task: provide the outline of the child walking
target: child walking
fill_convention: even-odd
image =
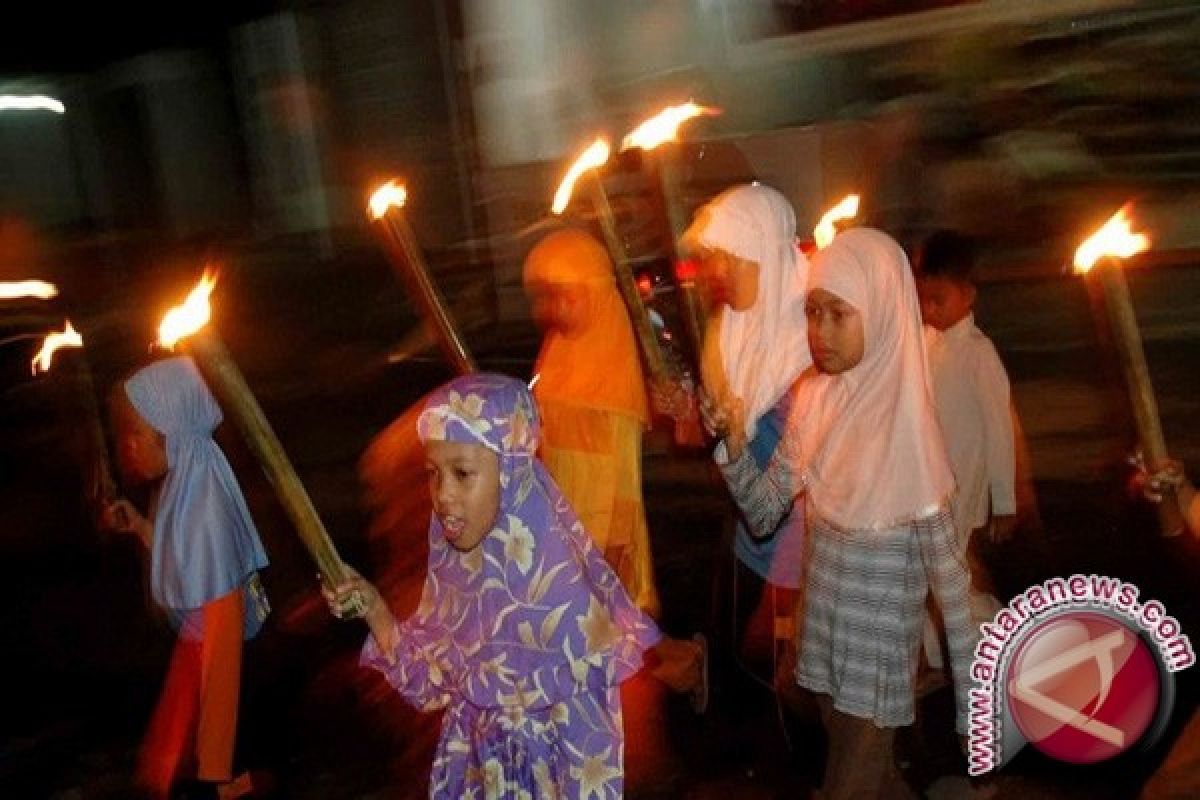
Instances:
[[[970,599],[973,622],[978,625],[990,620],[1000,608],[992,579],[978,551],[984,536],[998,542],[1009,538],[1017,520],[1015,431],[1008,376],[990,339],[975,325],[973,311],[976,295],[972,273],[976,258],[970,241],[950,231],[937,231],[924,242],[917,265],[917,286],[924,323],[934,402],[957,487],[951,505],[960,554],[967,562],[971,575]],[[939,670],[943,665],[937,633],[931,621],[926,627],[925,648],[931,666]]]
[[[524,283],[538,324],[545,332],[535,369],[538,378],[533,390],[542,423],[541,459],[593,540],[639,607],[655,618],[660,610],[642,493],[642,437],[650,419],[647,394],[629,316],[615,284],[614,269],[602,245],[582,230],[566,229],[547,234],[530,252],[524,263]]]
[[[776,190],[758,183],[737,186],[721,193],[700,210],[683,238],[683,246],[700,264],[700,274],[716,306],[705,336],[702,371],[705,400],[702,407],[739,405],[750,452],[764,468],[777,446],[787,418],[788,391],[812,362],[805,335],[804,289],[809,263],[797,245],[795,213],[787,199]],[[775,530],[752,532],[740,518],[735,523],[733,601],[738,653],[747,662],[765,660],[746,656],[766,652],[767,682],[775,683],[777,667],[790,661],[794,647],[794,611],[799,598],[803,567],[804,517],[802,504],[797,504]]]
[[[808,337],[817,372],[800,382],[782,445],[764,472],[747,450],[739,419],[729,420],[730,435],[718,446],[718,461],[752,528],[772,531],[799,494],[804,496],[809,532],[804,624],[796,674],[798,684],[817,693],[830,741],[823,791],[824,797],[911,796],[893,761],[894,730],[914,721],[914,683],[926,594],[931,588],[945,616],[958,706],[957,730],[965,734],[970,660],[975,641],[967,609],[967,572],[957,553],[949,505],[953,478],[930,399],[917,296],[905,254],[889,236],[868,228],[842,232],[811,264],[806,303]]]
[[[154,484],[148,517],[142,515],[126,500],[117,501],[108,511],[111,528],[137,535],[151,552],[151,590],[179,636],[164,688],[147,733],[139,764],[138,781],[153,797],[166,797],[176,781],[189,772],[214,797],[232,788],[232,767],[237,724],[243,640],[256,636],[269,610],[257,573],[269,563],[236,478],[212,434],[223,418],[219,407],[190,358],[178,357],[161,360],[138,371],[113,394],[112,409],[122,467],[132,480]]]
[[[370,632],[360,663],[378,670],[405,699],[423,711],[445,710],[429,786],[430,797],[538,798],[620,796],[623,788],[623,736],[619,684],[640,669],[643,652],[659,639],[654,623],[635,606],[536,456],[540,427],[532,396],[521,382],[492,373],[458,377],[430,395],[416,425],[425,450],[433,512],[429,528],[428,572],[419,607],[411,617],[398,622],[374,586],[354,572],[326,598],[334,615],[342,616],[351,591],[364,597]]]

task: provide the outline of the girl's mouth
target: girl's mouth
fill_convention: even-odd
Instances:
[[[444,536],[449,540],[453,541],[461,536],[465,529],[466,522],[460,518],[449,516],[440,516],[439,518],[442,524]]]

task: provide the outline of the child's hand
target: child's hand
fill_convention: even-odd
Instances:
[[[332,615],[340,619],[369,616],[383,605],[381,596],[375,587],[352,568],[347,565],[343,565],[344,574],[342,582],[331,590],[322,579],[321,590]]]
[[[1180,488],[1189,483],[1184,471],[1183,463],[1169,458],[1159,469],[1152,473],[1147,470],[1140,452],[1135,458],[1134,462],[1139,471],[1136,480],[1141,483],[1143,495],[1152,502],[1161,503],[1168,492],[1178,492]]]
[[[105,530],[120,533],[136,535],[148,542],[152,534],[151,524],[127,499],[121,498],[108,504],[101,512],[101,527]]]
[[[734,395],[721,399],[715,398],[702,390],[700,402],[701,417],[705,427],[713,437],[725,439],[727,453],[731,462],[739,459],[745,446],[744,420],[745,414],[743,401]]]

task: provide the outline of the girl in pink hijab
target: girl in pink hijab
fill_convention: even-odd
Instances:
[[[736,422],[718,449],[723,471],[752,528],[770,531],[799,495],[804,497],[809,528],[804,629],[796,672],[797,683],[817,694],[831,738],[823,793],[827,797],[880,796],[889,792],[904,796],[909,790],[896,769],[892,753],[894,729],[914,722],[914,684],[926,596],[932,590],[945,617],[958,709],[958,731],[965,734],[970,661],[976,638],[969,620],[966,567],[958,555],[949,503],[955,485],[932,404],[915,286],[904,252],[889,236],[868,228],[844,232],[812,261],[805,308],[816,373],[799,384],[783,445],[763,471],[746,450]]]

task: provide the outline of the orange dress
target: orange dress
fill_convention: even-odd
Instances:
[[[543,437],[540,456],[593,540],[611,564],[639,608],[656,617],[660,607],[655,581],[641,486],[642,433],[649,420],[647,393],[631,324],[615,283],[611,262],[602,246],[582,231],[568,230],[550,234],[532,250],[525,263],[525,282],[573,287],[584,300],[579,329],[568,335],[553,329],[545,335],[535,369],[539,377],[533,391],[541,412]]]

